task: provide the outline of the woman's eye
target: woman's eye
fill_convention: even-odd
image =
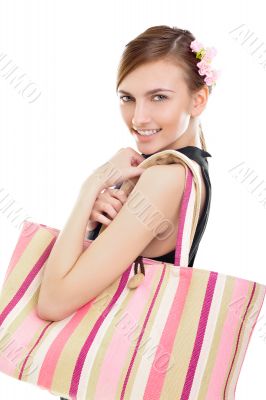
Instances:
[[[161,97],[161,100],[159,101],[162,101],[166,99],[167,97],[163,95],[157,95],[153,97]]]
[[[123,99],[126,97],[130,97],[128,96],[121,96],[120,99],[124,102],[128,102]]]
[[[163,101],[168,98],[166,97],[168,96],[162,95],[156,95],[153,97],[160,97],[160,100],[158,101]],[[123,99],[125,98],[130,98],[130,96],[121,96],[120,99],[124,102],[129,102],[126,100]]]

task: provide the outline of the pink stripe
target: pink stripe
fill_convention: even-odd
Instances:
[[[149,258],[143,257],[142,258],[142,259],[145,265],[146,264],[152,265],[155,264],[164,264],[164,262],[162,261],[154,260]]]
[[[70,390],[70,395],[72,400],[76,400],[77,393],[81,374],[82,369],[87,355],[95,337],[101,326],[124,289],[128,280],[129,275],[131,270],[132,264],[128,268],[123,274],[120,280],[119,286],[110,303],[109,304],[100,316],[96,322],[93,328],[89,334],[81,350],[77,360],[72,378]]]
[[[162,333],[160,342],[155,357],[155,361],[161,354],[161,349],[163,349],[165,353],[171,355],[173,350],[174,343],[180,322],[189,289],[191,283],[192,273],[193,272],[192,268],[184,267],[179,267],[180,271],[180,282],[177,289],[165,326]],[[168,362],[163,373],[162,370],[155,368],[151,368],[144,395],[143,400],[148,400],[152,399],[155,400],[160,399],[161,392],[164,381],[166,375]]]
[[[21,369],[20,372],[18,379],[21,380],[24,372],[24,370],[29,359],[31,355],[31,354],[35,348],[39,343],[47,330],[49,327],[53,322],[54,321],[51,321],[45,326],[36,342],[28,354],[24,361]]]
[[[57,366],[57,363],[61,355],[68,340],[86,315],[93,304],[94,298],[88,303],[86,304],[78,310],[67,324],[58,334],[51,345],[50,345],[44,360],[41,367],[39,375],[37,384],[48,389],[52,387],[52,384],[55,370]]]
[[[192,183],[192,177],[193,177],[192,173],[188,167],[188,171],[185,188],[182,201],[179,218],[178,224],[177,243],[176,241],[175,259],[174,264],[178,266],[180,265],[181,255],[183,236],[184,225],[186,216],[189,199],[191,193]]]
[[[9,314],[14,308],[22,298],[36,276],[39,272],[46,260],[47,260],[55,242],[56,238],[55,237],[47,247],[37,262],[29,273],[26,278],[23,282],[14,296],[11,300],[7,305],[0,315],[0,326],[1,326],[3,322]]]
[[[18,364],[22,357],[36,331],[44,324],[43,320],[39,319],[37,315],[35,310],[32,310],[14,333],[13,335],[9,335],[8,330],[1,341],[2,342],[0,354],[0,367],[1,371],[5,372],[10,375],[13,376],[17,368],[19,367]],[[6,351],[7,355],[4,355]]]
[[[220,397],[230,362],[232,351],[234,344],[235,336],[237,332],[240,317],[243,313],[244,300],[247,296],[249,287],[249,282],[243,279],[239,279],[235,278],[235,284],[231,302],[228,307],[227,316],[222,331],[218,350],[214,366],[210,380],[206,400],[212,400]],[[237,313],[235,308],[237,304]]]
[[[206,290],[204,301],[201,313],[196,337],[192,354],[187,373],[186,378],[181,396],[182,400],[188,400],[189,398],[192,385],[199,357],[201,350],[206,328],[209,316],[209,313],[212,301],[218,274],[214,272],[210,272],[208,283]]]
[[[161,287],[165,274],[166,269],[166,265],[164,264],[163,270],[157,287],[152,302],[150,306],[143,325],[142,330],[139,336],[138,335],[138,340],[131,360],[123,385],[122,391],[120,399],[124,399],[125,395],[126,387],[128,383],[129,377],[134,364],[134,363],[140,343],[144,334],[146,326],[148,322],[153,308],[157,297]]]
[[[126,308],[123,308],[123,313],[120,315],[118,320],[107,350],[102,363],[95,393],[95,398],[104,399],[112,399],[116,398],[117,386],[121,378],[120,374],[123,369],[129,350],[132,346],[132,339],[128,337],[132,334],[132,330],[135,334],[136,326],[139,335],[138,322],[150,297],[152,284],[159,268],[154,267],[146,270],[145,275],[145,279],[141,286],[136,290],[134,292]],[[113,368],[109,368],[111,364]],[[108,385],[104,384],[108,381]],[[115,358],[115,364],[113,361]]]

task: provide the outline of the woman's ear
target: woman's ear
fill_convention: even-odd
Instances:
[[[202,113],[206,106],[208,99],[209,94],[209,90],[207,85],[204,85],[203,88],[192,94],[191,102],[190,106],[190,110],[189,114],[193,117],[199,116]]]

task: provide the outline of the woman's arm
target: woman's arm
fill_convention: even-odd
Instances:
[[[38,308],[42,315],[42,311],[49,303],[48,299],[52,298],[56,295],[57,287],[55,283],[59,283],[66,274],[71,270],[81,254],[83,250],[83,244],[89,217],[96,199],[102,188],[100,181],[92,174],[86,181],[86,191],[85,188],[85,181],[82,187],[77,198],[72,211],[64,227],[60,232],[50,254],[45,266],[39,296]]]
[[[41,318],[51,320],[62,320],[94,298],[121,276],[121,275],[143,251],[155,236],[163,232],[161,221],[168,221],[168,227],[164,222],[163,227],[171,233],[176,224],[181,197],[183,193],[185,180],[185,170],[183,165],[179,164],[156,165],[149,168],[142,174],[120,211],[112,222],[90,245],[82,254],[83,237],[88,215],[98,191],[92,183],[89,196],[79,197],[72,213],[63,231],[53,255],[49,260],[42,285],[39,301],[38,311]]]

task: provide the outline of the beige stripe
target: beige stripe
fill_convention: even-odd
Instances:
[[[51,233],[44,229],[39,229],[35,234],[32,239],[28,244],[21,256],[8,277],[2,289],[0,301],[0,314],[16,293],[20,285],[23,283],[33,266],[38,260],[52,240],[53,236]]]
[[[224,325],[226,319],[234,288],[236,282],[235,278],[230,276],[226,276],[225,286],[222,298],[221,306],[219,312],[218,319],[216,324],[212,342],[208,355],[206,366],[204,372],[204,378],[201,384],[200,390],[199,391],[197,400],[206,400],[206,396],[208,389],[209,383],[215,362],[220,341],[221,337],[222,329]]]
[[[28,288],[24,295],[21,299],[16,305],[13,309],[8,315],[3,322],[0,328],[0,342],[1,342],[3,335],[12,328],[9,328],[12,326],[13,322],[17,320],[18,317],[28,303],[32,301],[33,297],[35,294],[39,295],[39,292],[42,274],[43,274],[43,270],[40,270],[38,274]],[[34,297],[35,305],[36,307],[38,299],[38,298]],[[16,289],[17,291],[17,286]]]
[[[253,327],[256,322],[262,306],[265,293],[265,285],[257,284],[255,293],[253,298],[243,326],[238,348],[231,373],[228,382],[226,391],[226,395],[228,399],[233,398],[237,382],[240,372],[245,356],[246,352],[252,333]]]
[[[241,326],[243,317],[247,307],[252,291],[253,286],[253,282],[249,282],[247,294],[246,294],[245,298],[241,297],[239,303],[236,304],[235,313],[235,314],[232,313],[235,317],[237,320],[236,328],[234,337],[232,342],[230,358],[228,362],[227,369],[222,387],[222,391],[221,395],[223,395],[224,388],[226,384],[226,382],[229,372],[234,355],[237,344],[238,336]],[[245,329],[245,325],[243,325],[242,330]],[[241,345],[241,341],[239,343],[239,345]],[[240,340],[241,340],[241,335],[240,336]],[[248,319],[248,314],[247,317]]]

